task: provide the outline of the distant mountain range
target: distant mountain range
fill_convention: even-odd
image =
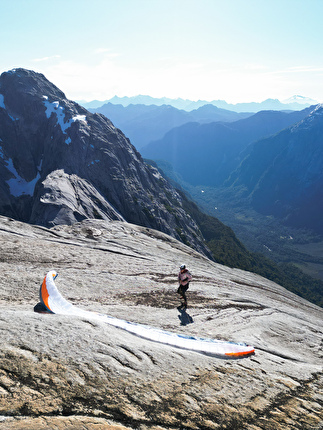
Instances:
[[[174,99],[164,97],[162,98],[154,98],[150,96],[142,95],[137,96],[129,97],[121,97],[115,96],[110,99],[103,101],[94,100],[89,102],[83,101],[77,101],[82,105],[88,109],[92,108],[96,109],[108,103],[119,104],[125,107],[134,104],[163,106],[161,105],[169,105],[182,110],[191,111],[199,108],[205,105],[213,105],[219,108],[236,112],[248,112],[255,113],[264,110],[300,110],[307,106],[319,103],[318,101],[298,95],[292,97],[282,102],[277,99],[268,99],[260,103],[256,102],[231,104],[223,100],[204,101],[202,100],[194,101],[180,98]]]
[[[229,123],[223,123],[215,122],[207,124],[189,123],[173,129],[161,139],[151,143],[141,149],[141,153],[144,157],[156,160],[166,160],[173,166],[174,171],[180,174],[184,181],[192,185],[218,186],[222,184],[239,165],[244,156],[242,152],[248,145],[257,140],[275,133],[303,119],[311,112],[311,107],[306,109],[289,113],[277,111],[263,111],[255,114],[245,119]]]
[[[90,112],[103,114],[113,122],[115,126],[121,129],[131,141],[134,146],[139,149],[151,142],[161,138],[171,129],[190,122],[207,123],[218,121],[230,122],[249,117],[253,113],[239,113],[219,108],[210,104],[202,106],[189,112],[187,111],[178,109],[170,105],[164,105],[158,106],[154,105],[132,104],[125,107],[120,104],[107,103],[97,109],[89,108]]]
[[[209,103],[203,101],[195,102],[180,99],[174,100],[165,98],[157,99],[147,96],[129,97],[122,98],[114,97],[108,103],[98,106],[96,101],[82,104],[88,108],[90,112],[103,114],[113,122],[115,126],[122,130],[131,141],[134,146],[139,150],[153,141],[162,139],[164,135],[172,129],[190,122],[195,122],[201,124],[216,122],[233,122],[250,117],[256,112],[265,110],[280,111],[287,113],[302,110],[309,105],[311,100],[307,98],[299,96],[295,96],[289,99],[286,103],[282,103],[277,100],[268,99],[262,103],[257,103],[234,105],[230,105],[221,101],[216,101]]]
[[[314,100],[298,95],[281,102],[275,99],[268,99],[261,103],[241,103],[233,105],[221,100],[215,100],[211,102],[163,98],[153,98],[149,96],[123,97],[114,97],[99,107],[93,108],[103,102],[94,101],[84,104],[94,112],[103,114],[114,122],[116,126],[123,130],[144,157],[157,161],[167,161],[183,181],[192,185],[221,186],[225,183],[246,186],[250,192],[252,206],[258,211],[280,217],[290,224],[299,227],[311,228],[322,234],[323,230],[321,219],[321,199],[319,170],[314,173],[308,168],[306,174],[302,171],[306,166],[302,163],[306,158],[311,166],[319,163],[321,156],[319,149],[320,133],[316,139],[315,134],[320,132],[315,129],[314,113],[317,119],[321,108],[313,108]],[[309,125],[306,129],[306,142],[313,146],[306,155],[295,142],[301,142],[305,132],[303,128],[295,127],[293,133],[281,131],[303,120]],[[278,151],[283,147],[289,147],[285,140],[291,138],[297,147],[294,158]],[[280,160],[280,171],[275,171],[269,164],[275,158],[277,166],[277,156]],[[300,172],[290,174],[298,166]],[[264,180],[271,174],[271,180]],[[271,137],[279,132],[284,134]],[[270,157],[267,151],[270,146]]]
[[[231,123],[187,124],[171,130],[160,140],[149,144],[141,150],[143,156],[157,161],[162,160],[169,162],[176,174],[187,184],[205,186],[230,188],[230,198],[232,198],[232,189],[236,188],[240,199],[242,193],[249,198],[251,206],[260,213],[277,217],[287,225],[311,230],[319,234],[323,234],[323,106],[317,105],[300,111],[291,113],[277,112],[260,112],[246,119]]]

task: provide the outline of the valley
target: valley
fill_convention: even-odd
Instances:
[[[247,248],[253,252],[261,253],[278,263],[292,263],[309,275],[319,279],[323,280],[323,242],[321,237],[308,230],[302,229],[297,229],[284,225],[272,216],[266,216],[259,213],[254,210],[242,199],[233,201],[230,197],[230,191],[222,188],[213,188],[203,187],[203,192],[201,192],[201,187],[191,187],[186,184],[188,192],[199,205],[202,208],[211,215],[216,217],[222,222],[232,228],[236,235]]]
[[[310,256],[309,260],[301,264],[295,260],[294,263],[299,267],[306,273],[311,276],[323,280],[323,265],[322,261],[323,249],[323,241],[321,240],[316,242],[301,244],[296,244],[294,248],[301,253]]]

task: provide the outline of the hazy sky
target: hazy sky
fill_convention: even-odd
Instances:
[[[68,98],[75,100],[104,100],[115,96],[131,96],[140,94],[163,97],[211,100],[222,99],[232,103],[264,100],[268,98],[286,99],[297,94],[323,102],[323,0],[0,0],[0,73],[20,66],[42,73],[65,93]]]

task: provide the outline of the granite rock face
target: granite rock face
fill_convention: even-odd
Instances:
[[[51,226],[64,223],[70,224],[88,218],[111,220],[122,220],[160,230],[178,239],[183,239],[200,251],[207,253],[203,238],[195,222],[184,210],[181,197],[167,180],[153,167],[146,164],[127,138],[107,118],[100,114],[92,114],[76,103],[66,99],[65,94],[42,75],[25,69],[15,69],[0,76],[0,213],[22,221],[45,226]]]
[[[121,429],[157,430],[203,429],[284,430],[288,429],[319,430],[323,425],[323,310],[279,286],[257,275],[219,265],[164,233],[121,221],[91,220],[48,228],[26,224],[0,216],[0,429]],[[245,359],[226,360],[179,349],[142,339],[120,329],[79,317],[33,313],[33,307],[38,301],[39,286],[47,271],[52,269],[60,273],[55,283],[64,297],[81,308],[183,334],[248,343],[256,347],[255,355]],[[193,276],[188,293],[188,310],[192,322],[186,325],[176,308],[180,302],[176,293],[178,266],[183,263],[187,265]]]

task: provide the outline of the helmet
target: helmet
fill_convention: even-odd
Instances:
[[[182,264],[180,267],[181,271],[182,270],[186,268],[185,264]]]

